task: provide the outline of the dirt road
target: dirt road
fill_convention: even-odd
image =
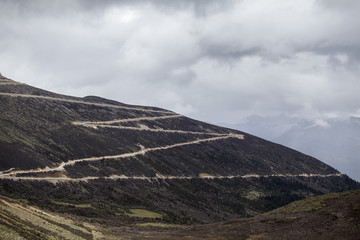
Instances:
[[[185,142],[169,145],[151,148],[146,148],[142,147],[139,151],[135,152],[127,153],[116,155],[109,156],[93,157],[78,159],[70,160],[67,162],[62,162],[59,166],[51,168],[49,167],[35,169],[25,170],[11,170],[4,171],[0,174],[0,178],[5,178],[9,177],[12,179],[16,178],[21,180],[22,178],[15,175],[19,174],[23,174],[40,173],[58,171],[65,171],[65,166],[73,165],[80,162],[84,162],[99,161],[103,159],[119,159],[123,158],[134,157],[138,155],[143,155],[149,152],[169,149],[177,147],[206,142],[214,141],[222,139],[230,138],[234,138],[243,139],[244,137],[243,135],[231,134],[225,134],[225,135],[209,138],[202,139],[198,139],[193,141]]]
[[[166,119],[183,117],[183,115],[177,114],[174,114],[170,115],[161,116],[153,117],[141,117],[137,118],[121,119],[106,121],[93,121],[95,122],[85,121],[86,122],[77,121],[73,122],[74,125],[85,126],[93,126],[93,125],[97,126],[102,125],[106,125],[118,123],[133,122],[145,120],[150,120],[150,121],[162,119]]]
[[[305,173],[301,174],[281,174],[259,175],[255,174],[239,175],[231,175],[225,176],[219,175],[197,176],[166,176],[158,175],[154,177],[138,176],[115,175],[98,177],[92,176],[78,178],[62,177],[26,177],[4,176],[0,175],[0,179],[24,180],[35,181],[51,181],[49,182],[69,181],[76,182],[81,181],[85,181],[101,179],[116,180],[143,180],[147,181],[166,180],[180,180],[203,179],[227,179],[242,178],[246,179],[251,178],[257,178],[284,177],[288,178],[301,177],[309,178],[314,177],[342,177],[344,174],[310,174]]]
[[[59,98],[44,96],[9,93],[0,93],[0,95],[12,97],[35,98],[45,99],[53,101],[60,101],[74,103],[91,105],[104,107],[117,108],[147,112],[168,114],[164,116],[150,117],[142,117],[126,119],[119,119],[107,121],[89,122],[91,121],[79,122],[73,122],[74,125],[78,126],[96,128],[106,128],[121,129],[141,131],[147,131],[173,133],[188,134],[211,135],[215,137],[206,138],[163,146],[148,148],[141,146],[139,151],[116,155],[86,158],[70,160],[62,163],[55,167],[49,167],[25,170],[19,170],[11,169],[0,172],[0,179],[26,180],[49,181],[85,181],[98,179],[101,177],[91,177],[91,176],[79,178],[59,177],[34,177],[16,176],[19,174],[26,174],[52,172],[66,172],[65,167],[76,164],[76,163],[98,161],[105,159],[120,159],[132,157],[139,155],[143,155],[150,152],[165,150],[188,145],[197,144],[231,138],[244,139],[244,135],[240,134],[230,133],[224,134],[212,132],[196,132],[170,129],[150,128],[140,123],[138,127],[116,126],[110,124],[133,122],[147,120],[152,121],[162,119],[167,119],[183,117],[182,115],[176,114],[169,111],[165,111],[148,109],[122,106],[110,104],[96,103],[77,100]],[[340,174],[326,174],[328,175],[302,173],[304,174],[283,174],[261,175],[254,174],[240,175],[230,175],[226,176],[203,174],[196,176],[165,176],[158,174],[154,177],[136,176],[114,175],[100,178],[117,180],[118,179],[154,180],[165,179],[192,179],[196,178],[207,179],[220,179],[243,178],[278,177],[318,177],[343,176]],[[0,84],[18,84],[20,83],[12,82],[1,81]]]

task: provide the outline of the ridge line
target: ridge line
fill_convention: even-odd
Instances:
[[[98,106],[103,107],[115,108],[133,110],[147,112],[151,112],[164,113],[168,114],[174,112],[169,111],[157,110],[147,109],[139,107],[140,108],[133,107],[129,107],[111,104],[103,103],[88,102],[80,100],[75,100],[59,98],[47,96],[39,95],[22,94],[16,93],[8,93],[0,92],[0,95],[4,96],[15,97],[31,98],[44,99],[55,101],[60,101],[65,102],[76,103],[81,104]]]

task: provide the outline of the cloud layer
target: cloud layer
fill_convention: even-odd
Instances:
[[[360,115],[360,23],[358,19],[360,12],[360,2],[355,0],[338,1],[334,0],[271,1],[263,0],[221,1],[84,1],[11,1],[1,0],[0,5],[2,12],[0,16],[0,70],[4,75],[26,83],[62,93],[80,96],[99,95],[127,103],[160,106],[199,119],[211,122],[235,123],[243,118],[254,114],[264,116],[282,114],[312,119],[319,119],[331,116]]]

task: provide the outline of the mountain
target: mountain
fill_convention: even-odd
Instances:
[[[194,240],[207,239],[235,239],[239,240],[260,239],[264,240],[285,239],[299,240],[306,239],[316,239],[320,240],[335,239],[358,240],[360,235],[360,190],[354,191],[329,194],[298,201],[268,213],[251,218],[245,219],[239,219],[218,223],[199,226],[199,225],[189,227],[185,229],[166,231],[155,231],[152,236],[146,239],[190,239]],[[151,230],[143,235],[139,236],[128,234],[133,239],[144,239],[142,237],[151,235]]]
[[[332,118],[324,120],[318,120],[314,121],[297,118],[289,118],[285,116],[264,117],[256,116],[252,116],[237,124],[232,125],[220,124],[222,125],[242,130],[274,142],[281,144],[312,156],[326,163],[347,174],[356,180],[360,182],[360,118],[355,117],[345,118]]]
[[[1,77],[0,84],[0,194],[13,199],[21,199],[32,205],[57,212],[92,218],[97,221],[124,222],[128,223],[148,221],[168,223],[199,223],[212,222],[259,214],[309,196],[358,188],[359,184],[331,167],[311,157],[283,146],[267,141],[243,132],[216,126],[197,121],[167,110],[151,107],[127,105],[114,101],[92,96],[80,98],[56,94]]]
[[[338,239],[355,240],[359,239],[360,229],[360,190],[328,194],[294,202],[286,206],[252,218],[244,218],[218,223],[188,226],[171,224],[153,223],[132,224],[125,226],[117,224],[111,225],[100,224],[91,222],[87,219],[71,216],[66,217],[28,205],[23,201],[0,197],[0,235],[4,240],[21,239],[118,239],[190,239],[195,240],[210,239],[236,239],[240,240],[253,239]]]

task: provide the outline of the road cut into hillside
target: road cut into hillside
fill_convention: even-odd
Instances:
[[[339,173],[331,174],[313,174],[304,173],[300,174],[277,174],[259,175],[255,174],[237,175],[210,175],[206,177],[200,176],[177,176],[165,175],[157,174],[155,177],[137,176],[115,175],[98,177],[94,176],[82,177],[78,178],[64,177],[28,177],[6,176],[0,176],[0,179],[22,180],[37,181],[62,182],[67,182],[69,181],[74,182],[94,180],[102,179],[111,180],[143,180],[147,181],[168,180],[180,180],[203,179],[230,179],[241,178],[245,179],[256,178],[268,178],[275,177],[294,178],[301,177],[308,178],[319,177],[323,178],[332,177],[343,177],[344,175]]]
[[[87,162],[98,161],[105,159],[120,159],[125,158],[134,157],[138,155],[143,155],[149,152],[164,150],[173,148],[183,146],[194,144],[199,144],[205,142],[215,141],[223,139],[231,138],[244,139],[244,136],[240,134],[235,134],[232,133],[228,134],[224,134],[220,136],[202,139],[198,139],[196,140],[169,145],[150,148],[146,148],[141,146],[139,151],[134,152],[108,156],[94,157],[70,160],[66,162],[61,163],[58,167],[48,167],[35,169],[25,170],[11,170],[3,171],[0,175],[0,179],[10,178],[13,179],[27,179],[27,178],[17,176],[15,175],[22,174],[32,174],[48,172],[65,171],[65,167],[73,165],[77,163],[83,162]]]

